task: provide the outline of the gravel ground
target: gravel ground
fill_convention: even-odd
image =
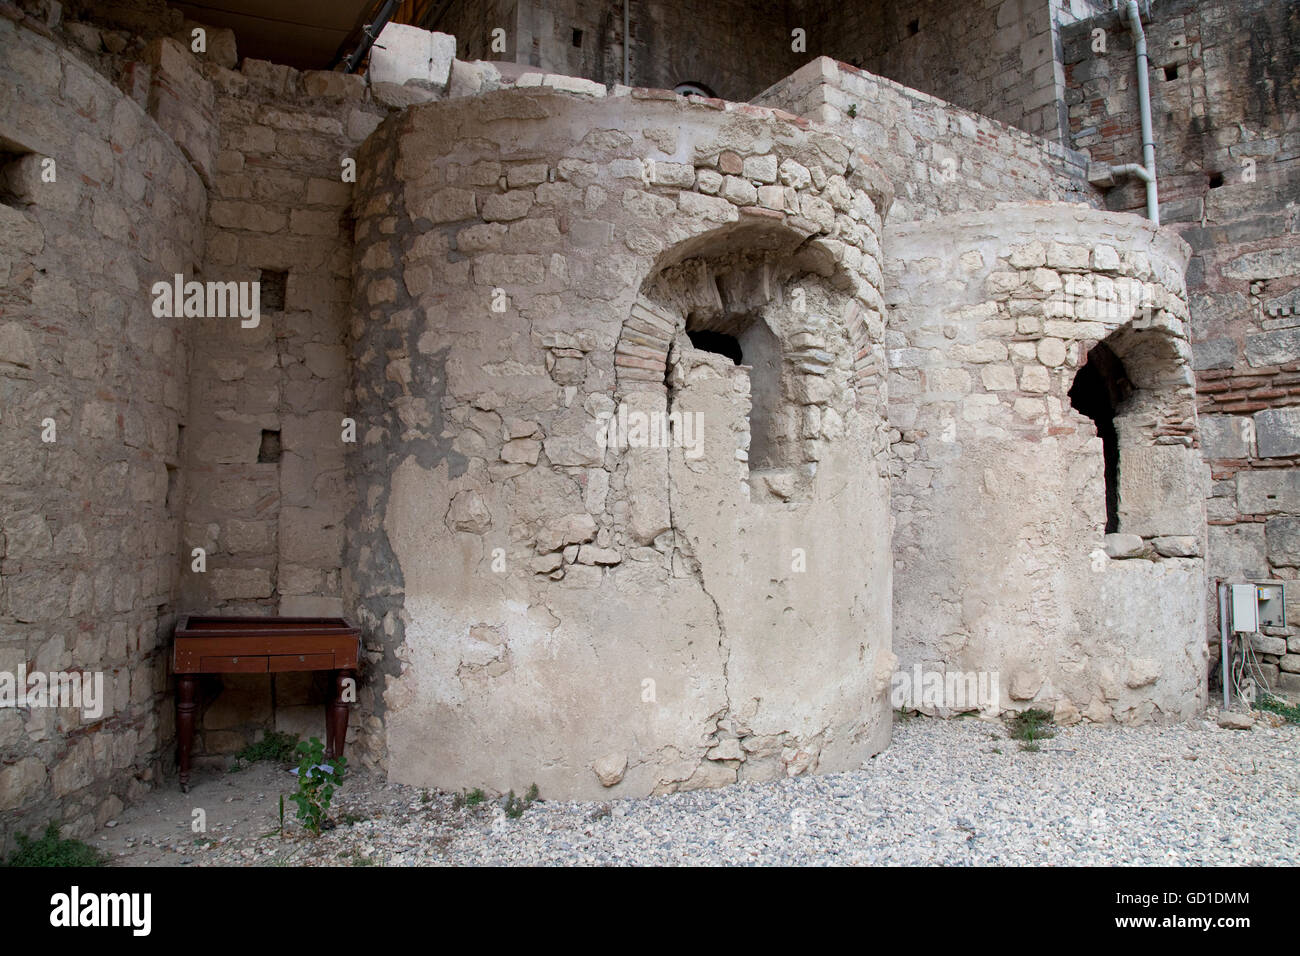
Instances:
[[[189,795],[163,789],[91,839],[122,865],[575,865],[594,864],[1293,865],[1300,863],[1300,727],[1257,725],[1250,732],[1219,729],[1209,717],[1173,727],[1063,727],[1036,752],[1023,752],[998,721],[913,719],[896,723],[892,746],[859,771],[604,803],[537,801],[517,819],[507,819],[498,801],[457,808],[451,795],[384,783],[377,775],[354,771],[336,796],[333,817],[347,822],[313,840],[291,823],[285,837],[261,835],[278,826],[278,794],[293,789],[293,777],[265,763],[238,773],[207,772]],[[207,834],[191,832],[195,807],[207,811]]]

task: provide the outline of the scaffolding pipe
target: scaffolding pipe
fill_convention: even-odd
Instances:
[[[371,23],[364,25],[362,29],[362,38],[356,49],[346,60],[344,66],[344,72],[350,74],[355,72],[396,10],[400,0],[386,0],[375,20]]]

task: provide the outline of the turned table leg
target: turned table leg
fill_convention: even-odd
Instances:
[[[355,670],[340,670],[335,672],[333,700],[327,705],[326,725],[327,723],[326,757],[343,757],[350,710],[350,703],[344,699],[350,687],[355,687]]]
[[[177,677],[177,721],[179,760],[179,775],[182,792],[189,792],[190,769],[195,717],[197,709],[197,680],[194,675],[184,674]]]

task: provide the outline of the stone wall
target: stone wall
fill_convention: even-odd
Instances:
[[[746,100],[818,56],[832,57],[1013,126],[1059,141],[1065,129],[1059,25],[1106,5],[1103,0],[1002,0],[981,4],[953,4],[935,0],[905,6],[880,0],[848,5],[821,0],[784,4],[751,0],[721,0],[705,10],[681,3],[647,2],[632,4],[630,22],[630,83],[669,89],[691,81],[728,100]],[[542,70],[611,84],[623,82],[623,26],[621,6],[586,0],[558,3],[522,2],[455,5],[432,28],[458,36],[463,59],[506,60]],[[505,30],[505,51],[491,51],[489,35],[495,27]]]
[[[725,99],[745,101],[806,61],[809,53],[793,51],[786,6],[766,0],[721,0],[712,4],[706,14],[686,3],[635,3],[630,7],[630,83],[637,86],[671,89],[683,83],[694,83]],[[609,85],[624,82],[624,31],[621,5],[588,0],[568,0],[562,3],[521,0],[516,4],[494,4],[452,12],[434,27],[457,36],[461,59],[506,60],[550,73],[585,78]],[[497,27],[505,28],[505,52],[492,52],[490,31]]]
[[[342,567],[344,518],[350,506],[344,465],[343,436],[348,369],[345,341],[351,290],[351,183],[343,180],[343,163],[386,112],[371,101],[364,77],[328,72],[302,71],[246,58],[239,71],[201,63],[182,50],[176,53],[212,87],[217,129],[202,279],[260,282],[262,319],[253,329],[229,319],[190,320],[190,417],[185,438],[187,485],[184,537],[186,554],[203,547],[208,565],[204,573],[185,572],[182,591],[185,608],[200,612],[315,616],[344,614]],[[326,675],[285,674],[268,677],[231,675],[205,682],[194,751],[200,756],[238,751],[264,729],[322,737]]]
[[[442,17],[430,29],[454,36],[457,42],[457,55],[464,60],[495,60],[515,62],[518,51],[528,51],[532,43],[520,43],[517,0],[493,0],[489,2],[450,4]],[[492,50],[493,33],[496,29],[504,30],[505,51]],[[526,55],[520,62],[529,62]]]
[[[349,555],[381,713],[366,727],[370,759],[384,760],[391,779],[428,786],[520,789],[535,781],[549,796],[635,795],[855,766],[888,737],[889,554],[877,233],[890,195],[875,167],[832,135],[788,114],[623,88],[614,95],[581,80],[555,80],[586,92],[526,87],[419,106],[387,121],[364,147],[358,206],[354,320],[357,507],[349,521]],[[701,416],[702,440],[692,447],[676,428],[654,441],[609,442],[610,418],[666,412]],[[709,331],[763,343],[748,367],[695,347],[690,335]],[[755,428],[774,452],[751,461]]]
[[[198,58],[170,34],[189,35],[180,16],[144,16],[139,26],[153,38],[118,30],[128,9],[104,21],[34,24],[41,54],[16,56],[14,90],[31,94],[5,103],[5,212],[33,219],[35,229],[15,228],[14,286],[4,356],[19,408],[61,395],[69,429],[85,431],[75,459],[56,469],[68,474],[67,494],[91,501],[90,520],[72,524],[61,496],[39,510],[53,453],[72,439],[54,405],[59,441],[12,457],[15,494],[1,591],[18,598],[4,640],[15,640],[0,670],[104,667],[109,685],[109,721],[93,754],[82,722],[33,710],[25,746],[5,755],[5,805],[38,830],[53,816],[83,831],[172,763],[173,704],[168,690],[169,635],[179,612],[344,614],[341,562],[343,518],[349,508],[341,445],[347,375],[343,341],[351,292],[351,189],[340,165],[383,116],[363,78],[296,70],[237,57],[227,31],[210,31],[208,55]],[[230,753],[271,729],[321,736],[323,687],[306,675],[205,681],[196,745],[197,757]],[[180,274],[187,280],[261,283],[262,316],[256,328],[242,328],[237,318],[155,319],[151,286]],[[93,326],[85,346],[51,351],[49,336],[63,335],[70,315]],[[134,768],[134,780],[116,772],[95,803],[77,799],[85,779],[101,785],[113,760]],[[59,160],[58,184],[39,182],[41,157]],[[139,522],[130,536],[115,527],[128,512]],[[56,605],[75,635],[57,634]],[[204,571],[194,570],[193,548],[204,549]],[[44,365],[55,378],[32,392]],[[35,328],[33,302],[48,321]],[[70,124],[56,106],[80,115]]]
[[[1209,575],[1233,581],[1297,578],[1293,529],[1300,518],[1300,499],[1293,493],[1300,429],[1300,149],[1297,103],[1300,93],[1300,2],[1214,2],[1161,4],[1146,27],[1162,218],[1193,247],[1188,284],[1205,456],[1215,477],[1209,497]],[[1100,163],[1141,161],[1133,40],[1115,17],[1101,17],[1064,30],[1071,130],[1076,146]],[[1290,627],[1267,633],[1258,643],[1264,680],[1276,689],[1300,692],[1300,638]],[[1145,200],[1141,183],[1123,181],[1105,197],[1109,209],[1141,209]],[[1300,625],[1300,587],[1289,592],[1288,623]],[[1209,588],[1209,642],[1217,646],[1217,603]],[[1092,32],[1105,30],[1106,52],[1093,51]]]
[[[95,24],[0,9],[0,399],[0,670],[102,670],[110,701],[97,721],[66,711],[0,709],[0,846],[58,816],[81,834],[161,777],[173,740],[166,648],[178,612],[343,613],[364,625],[367,668],[353,725],[357,757],[413,784],[506,789],[537,782],[548,795],[640,794],[854,766],[887,742],[891,618],[904,662],[1002,671],[1006,706],[1048,705],[1064,720],[1184,715],[1203,701],[1202,629],[1203,541],[1179,245],[1130,220],[1007,200],[1104,200],[1084,177],[1085,155],[822,56],[744,105],[620,86],[622,18],[583,2],[562,14],[508,2],[455,21],[463,56],[514,57],[515,65],[433,61],[410,87],[239,59],[229,31],[212,31],[202,59],[187,50],[188,20],[158,4],[114,0]],[[1158,91],[1166,212],[1197,252],[1189,276],[1206,453],[1214,465],[1209,556],[1220,574],[1295,577],[1300,370],[1294,356],[1295,254],[1294,6],[1214,3],[1151,27],[1155,63],[1180,68]],[[797,65],[789,34],[815,8],[743,4],[685,24],[668,4],[633,12],[633,79],[644,84],[698,83],[744,98]],[[1008,25],[1010,1],[948,18],[926,5],[872,50],[879,69],[928,71],[964,99],[1011,103],[1001,77],[1012,58],[1039,57],[1038,9]],[[1106,70],[1083,56],[1101,18],[1066,28],[1073,134],[1096,158],[1134,158],[1130,44],[1112,24]],[[305,678],[209,683],[197,752],[226,755],[270,728],[319,735],[321,689]],[[1068,394],[1087,347],[1104,338],[1128,372],[1117,534],[1106,537],[1105,454]],[[154,318],[151,285],[175,276],[261,285],[261,320]],[[1129,279],[1156,284],[1163,307],[1151,325],[1059,314],[1054,295],[1090,298]],[[672,420],[667,447],[609,447],[620,414]],[[986,30],[987,49],[968,41],[968,77],[939,75],[954,29]],[[1284,687],[1300,659],[1288,630],[1258,645]],[[1128,184],[1104,197],[1114,208],[1138,207],[1142,193]],[[895,456],[897,555],[891,546],[889,454]],[[359,207],[340,170],[357,159]],[[512,46],[500,55],[485,45],[498,24]],[[893,283],[889,355],[882,292]],[[731,340],[743,365],[710,349]],[[876,7],[843,15],[881,23]]]
[[[998,674],[1002,708],[1047,707],[1060,722],[1181,718],[1196,712],[1205,701],[1203,469],[1198,456],[1183,280],[1187,247],[1135,217],[1103,214],[1075,205],[1010,204],[937,222],[890,225],[885,236],[890,358],[889,411],[895,458],[895,649],[903,668]],[[1114,411],[1118,450],[1118,532],[1107,536],[1107,479],[1100,428],[1073,407],[1071,392],[1098,341],[1104,341],[1127,372],[1126,393]]]
[[[706,15],[692,5],[669,3],[643,5],[633,4],[631,39],[631,84],[639,86],[672,89],[684,82],[702,84],[716,96],[735,101],[748,100],[807,60],[808,53],[793,53],[785,4],[768,0],[721,0],[710,5]],[[613,62],[614,70],[607,69],[608,81],[621,80],[621,64]],[[683,37],[691,37],[691,43],[682,43]]]
[[[102,73],[134,92],[210,185],[210,206],[193,211],[205,227],[206,255],[183,270],[187,280],[259,283],[261,317],[252,329],[231,318],[189,318],[183,331],[189,357],[184,438],[180,451],[184,518],[179,605],[190,613],[342,614],[342,523],[349,506],[341,446],[347,373],[343,341],[351,292],[351,183],[343,181],[343,163],[387,111],[373,100],[365,77],[306,71],[246,58],[240,64],[230,32],[210,29],[207,53],[193,56],[187,42],[192,24],[173,12],[142,15],[130,4],[104,13],[106,21],[63,23],[62,31]],[[196,731],[196,759],[231,753],[270,729],[321,736],[324,677],[288,674],[270,678],[229,676],[204,680]],[[115,24],[147,31],[151,39],[113,29]],[[195,548],[203,549],[204,570],[194,569]]]
[[[1065,135],[1064,76],[1060,56],[1061,26],[1109,8],[1108,0],[997,0],[981,4],[953,4],[935,0],[905,6],[880,0],[847,5],[818,0],[781,4],[761,0],[721,0],[704,10],[684,3],[635,2],[630,9],[630,82],[636,85],[671,89],[684,82],[700,83],[719,97],[743,102],[820,55],[836,59],[1007,124],[1060,142]],[[429,28],[457,36],[461,58],[506,61],[552,73],[590,79],[610,85],[623,82],[624,31],[621,6],[587,0],[542,3],[537,0],[498,0],[490,3],[453,5]],[[492,30],[503,29],[504,50],[492,50]]]
[[[895,185],[897,196],[890,214],[891,222],[935,218],[957,211],[989,208],[998,202],[1034,199],[1050,199],[1100,204],[1101,194],[1087,183],[1085,158],[1054,143],[851,66],[821,56],[753,99],[756,104],[781,108],[830,126],[871,152]]]
[[[1061,67],[1055,53],[1058,45],[1056,21],[1049,0],[997,0],[981,3],[952,3],[947,0],[923,0],[917,3],[901,4],[879,1],[850,4],[821,0],[808,4],[804,13],[811,21],[809,50],[856,66],[999,121],[1051,139],[1060,139],[1065,122],[1058,106],[1062,91]]]
[[[187,405],[184,320],[154,317],[150,287],[158,277],[193,270],[202,257],[202,216],[207,200],[200,174],[161,126],[179,118],[144,65],[127,93],[109,83],[87,62],[54,39],[47,25],[8,9],[0,17],[0,221],[0,672],[80,672],[103,675],[102,715],[71,708],[0,708],[0,857],[12,847],[14,834],[41,830],[50,819],[63,820],[69,833],[84,835],[113,816],[137,793],[157,782],[172,738],[173,714],[166,702],[167,661],[180,563],[177,548],[183,488],[177,440]]]

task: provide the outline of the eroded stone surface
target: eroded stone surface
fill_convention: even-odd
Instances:
[[[1205,659],[1184,637],[1203,623],[1204,569],[1238,579],[1295,576],[1300,553],[1288,459],[1295,453],[1293,253],[1239,244],[1291,230],[1290,218],[1252,204],[1283,193],[1231,183],[1168,206],[1199,254],[1187,276],[1219,276],[1193,303],[1197,353],[1189,351],[1181,249],[1129,219],[1054,206],[1010,207],[928,233],[882,232],[883,221],[932,220],[1006,200],[1077,199],[1100,205],[1075,152],[823,56],[801,65],[754,101],[791,113],[603,83],[524,64],[454,60],[455,38],[390,25],[365,77],[238,59],[230,31],[209,29],[207,52],[189,51],[190,21],[170,10],[142,36],[59,19],[50,4],[48,25],[13,10],[1,20],[4,138],[22,147],[3,170],[0,467],[0,670],[79,666],[108,672],[108,723],[0,709],[0,807],[31,823],[59,816],[77,836],[163,777],[175,732],[165,664],[167,636],[178,611],[351,615],[363,625],[366,662],[348,752],[404,781],[520,789],[536,780],[548,795],[645,794],[850,767],[886,742],[893,579],[903,665],[1001,673],[1000,707],[1049,706],[1061,722],[1161,719],[1199,705]],[[320,693],[307,675],[229,679],[199,717],[201,756],[234,753],[266,729],[320,734]],[[1121,422],[1120,533],[1105,537],[1100,443],[1070,406],[1068,388],[1094,341],[1113,343],[1136,386]],[[284,286],[256,328],[150,315],[149,284],[179,272]],[[611,451],[598,432],[618,412],[705,415],[699,445]],[[1262,672],[1282,690],[1300,690],[1297,639],[1261,637]],[[1277,148],[1253,122],[1215,135],[1216,151]],[[686,332],[735,334],[748,370],[697,346]],[[1197,424],[1188,397],[1193,364],[1217,413]],[[1120,294],[1127,279],[1157,294],[1148,313]],[[1033,130],[1058,115],[1051,99],[1024,105]],[[47,413],[58,425],[58,443],[32,439]],[[340,176],[339,157],[358,159],[360,185]],[[43,157],[62,157],[57,183],[42,179]],[[188,572],[191,549],[204,549],[208,570]],[[1209,494],[1208,542],[1195,495]],[[1217,471],[1205,482],[1196,441]]]
[[[441,786],[539,787],[556,796],[646,794],[851,767],[884,745],[888,732],[889,537],[881,394],[883,320],[875,251],[889,187],[864,156],[850,169],[847,149],[831,135],[763,112],[716,111],[686,101],[596,97],[543,85],[414,108],[373,136],[362,157],[355,344],[357,416],[374,430],[357,476],[363,509],[350,520],[363,627],[378,628],[394,664],[381,685],[386,768],[394,780]],[[706,196],[726,153],[760,182],[775,180],[782,162],[801,186],[780,187],[761,215],[746,213],[758,195],[745,178]],[[463,197],[441,248],[433,245],[423,198],[455,190]],[[746,365],[696,347],[686,330],[736,334]],[[633,131],[675,129],[672,154],[645,164]],[[433,282],[377,297],[387,281],[413,269],[430,269]],[[499,163],[506,146],[528,153],[527,164]],[[392,411],[410,402],[424,403],[419,418]]]
[[[1064,715],[1127,722],[1188,716],[1205,702],[1204,604],[1204,467],[1190,444],[1196,434],[1182,273],[1188,250],[1180,241],[1132,218],[1069,207],[1008,205],[936,225],[910,224],[886,229],[891,351],[890,410],[898,462],[892,497],[896,517],[895,648],[905,670],[916,663],[944,662],[948,671],[1000,673],[1004,706],[1046,706]],[[1119,452],[1118,533],[1105,535],[1106,499],[1102,447],[1095,424],[1072,407],[1069,391],[1093,344],[1103,340],[1113,347],[1134,387],[1115,415]],[[1143,299],[1115,291],[1125,280],[1142,283]],[[1117,255],[1088,256],[1104,246]]]

